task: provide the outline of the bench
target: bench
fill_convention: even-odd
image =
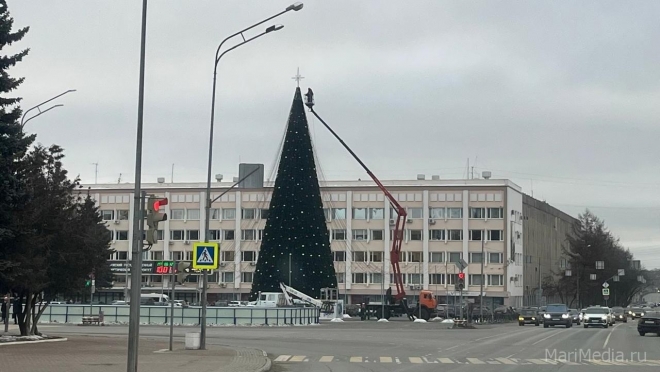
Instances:
[[[82,319],[82,325],[91,325],[95,324],[100,326],[104,325],[103,315],[94,315],[92,316],[83,316]]]
[[[461,327],[465,328],[467,324],[467,320],[463,319],[456,319],[455,318],[454,323],[456,327]]]

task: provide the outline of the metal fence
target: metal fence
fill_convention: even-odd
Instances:
[[[207,307],[207,325],[306,325],[319,323],[320,310],[312,307],[284,307],[268,308],[246,307]],[[130,307],[125,305],[96,305],[92,308],[88,305],[49,305],[40,318],[39,323],[82,323],[82,316],[97,315],[102,311],[105,323],[128,323]],[[175,307],[172,313],[170,306],[140,306],[140,324],[168,324],[173,320],[174,324],[200,324],[201,318],[201,307]]]

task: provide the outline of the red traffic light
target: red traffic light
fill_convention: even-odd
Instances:
[[[168,200],[167,198],[163,198],[163,199],[156,200],[153,204],[153,210],[155,211],[159,211],[160,207],[168,204]]]
[[[458,274],[458,278],[462,280],[466,279],[465,278],[465,273],[461,272]]]

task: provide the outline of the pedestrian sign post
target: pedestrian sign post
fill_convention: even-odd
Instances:
[[[605,296],[609,296],[610,292],[609,288],[603,288],[602,291],[602,295]]]
[[[218,243],[205,242],[198,242],[194,243],[193,250],[193,261],[192,265],[194,269],[203,270],[214,270],[218,268],[219,258],[219,247]]]

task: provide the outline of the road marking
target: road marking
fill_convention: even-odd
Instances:
[[[471,364],[486,364],[486,363],[482,361],[477,358],[466,358],[467,361]]]
[[[423,362],[422,358],[418,357],[409,357],[410,362],[414,364],[419,364],[423,363]]]
[[[395,361],[397,364],[401,364],[401,362],[399,358],[397,357],[395,357]]]
[[[392,357],[380,357],[379,359],[380,363],[392,363]]]
[[[501,363],[498,361],[493,360],[491,361],[487,361],[488,364],[494,364],[498,365]]]
[[[608,343],[612,334],[612,332],[610,331],[603,345],[603,349],[606,349]]]
[[[588,362],[592,363],[592,364],[608,366],[611,365],[610,363],[599,360],[588,360]]]
[[[305,360],[305,356],[294,356],[290,358],[289,361],[294,362],[303,362]]]
[[[569,329],[565,329],[567,330],[560,331],[556,333],[551,334],[551,335],[537,341],[532,344],[533,345],[535,345],[550,338],[562,333],[566,332]]]
[[[537,359],[527,359],[527,361],[532,363],[540,365],[549,364],[544,361],[545,360]]]
[[[353,356],[355,357],[350,357],[349,362],[354,363],[362,363],[363,360],[362,357],[357,357]]]
[[[438,361],[434,360],[430,360],[426,357],[422,357],[422,358],[425,362],[429,364],[438,363]]]
[[[319,361],[320,362],[332,362],[332,361],[334,358],[334,356],[322,356]]]
[[[452,364],[455,362],[449,358],[439,358],[437,359],[441,362],[439,363],[448,364]]]
[[[274,360],[277,362],[283,362],[288,360],[291,356],[289,355],[280,355]]]
[[[512,365],[516,365],[517,363],[512,360],[511,360],[507,358],[494,358],[503,364]]]

